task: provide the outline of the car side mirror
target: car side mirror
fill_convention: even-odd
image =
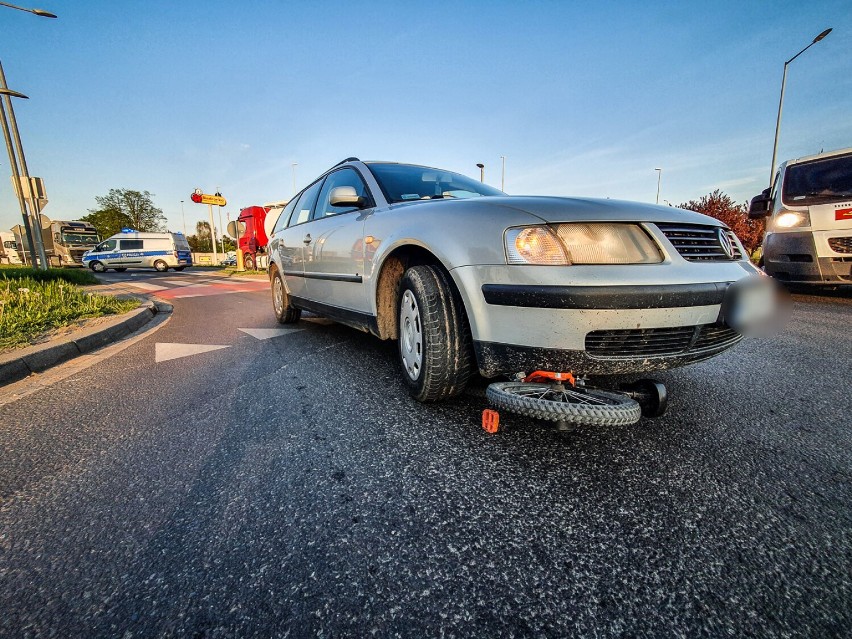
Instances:
[[[330,193],[329,202],[331,206],[338,207],[350,207],[363,208],[366,203],[366,198],[359,196],[353,186],[340,186],[332,189]]]
[[[748,213],[748,217],[751,219],[761,219],[766,217],[770,213],[771,204],[770,189],[765,189],[760,195],[756,196],[751,200]]]

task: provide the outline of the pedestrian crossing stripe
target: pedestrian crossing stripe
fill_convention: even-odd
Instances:
[[[259,340],[264,340],[282,336],[287,334],[304,330],[304,328],[239,328],[237,329]]]
[[[229,348],[231,345],[212,345],[196,344],[174,343],[155,343],[155,362],[157,363],[223,349]]]

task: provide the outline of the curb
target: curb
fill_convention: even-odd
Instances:
[[[159,313],[172,313],[172,306],[164,302],[156,301],[143,302],[139,308],[102,325],[76,332],[70,336],[55,342],[47,343],[21,349],[0,356],[0,385],[18,381],[34,373],[42,372],[54,366],[117,341],[126,337],[143,327]]]

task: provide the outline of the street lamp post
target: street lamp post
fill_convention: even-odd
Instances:
[[[295,162],[291,164],[292,171],[293,189],[293,194],[295,197],[296,191],[296,166],[299,164]]]
[[[813,41],[791,58],[784,63],[781,90],[777,117],[775,134],[769,184],[771,190],[774,178],[779,136],[783,103],[788,65],[813,45],[825,38],[832,30],[832,28],[828,28],[815,37]]]
[[[1,64],[0,65],[0,93],[4,96],[0,106],[0,118],[9,155],[12,174],[24,223],[24,227],[30,247],[31,260],[35,265],[35,255],[37,252],[41,270],[48,270],[47,258],[41,235],[40,215],[40,207],[30,181],[24,153],[11,99],[12,97],[27,98],[25,95],[9,90]],[[33,14],[41,17],[56,18],[55,14],[39,9],[30,9],[0,1],[0,5]],[[27,183],[28,199],[24,193],[24,183]],[[17,157],[12,146],[13,135]],[[30,212],[27,212],[27,199],[29,200]],[[9,121],[7,122],[6,111],[8,111]]]
[[[0,62],[0,92],[3,96],[5,111],[0,106],[2,125],[9,155],[16,194],[18,198],[24,220],[29,220],[25,227],[30,248],[31,262],[35,265],[37,254],[41,270],[48,270],[47,259],[42,240],[40,223],[39,218],[40,208],[29,184],[29,176],[23,149],[11,99],[13,96],[27,98],[22,94],[9,90],[7,86],[4,71]],[[25,193],[24,185],[26,181],[28,193]],[[9,121],[5,118],[8,111]],[[27,214],[27,202],[30,206]],[[12,145],[13,139],[15,150]]]
[[[185,238],[188,237],[186,224],[185,219],[184,204],[184,200],[180,200],[181,205],[182,221],[183,222],[184,236]]]
[[[502,163],[501,180],[501,191],[505,191],[505,160],[506,160],[505,156],[500,156],[501,158]]]
[[[0,103],[0,119],[8,152],[13,182],[17,185],[16,192],[20,207],[22,216],[23,225],[30,251],[30,259],[35,266],[34,254],[35,246],[32,231],[32,227],[25,201],[20,190],[20,176],[18,171],[17,160],[13,148],[9,126],[6,117],[5,111]],[[7,89],[0,89],[0,95],[8,97],[14,97],[28,99],[26,95]],[[22,245],[21,249],[25,265],[27,262],[26,251]]]
[[[660,189],[661,179],[662,168],[654,168],[656,169],[654,170],[658,172],[658,180],[657,189],[656,200],[656,204],[659,204]]]
[[[484,164],[480,163],[477,163],[476,166],[480,169],[480,173],[481,183],[484,183]]]

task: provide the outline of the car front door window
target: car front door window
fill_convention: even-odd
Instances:
[[[333,206],[330,202],[331,193],[334,188],[345,186],[353,187],[357,195],[369,203],[371,199],[369,192],[364,182],[356,170],[349,168],[344,168],[329,175],[326,179],[319,197],[312,220],[359,210],[359,207],[352,206],[348,207]]]

